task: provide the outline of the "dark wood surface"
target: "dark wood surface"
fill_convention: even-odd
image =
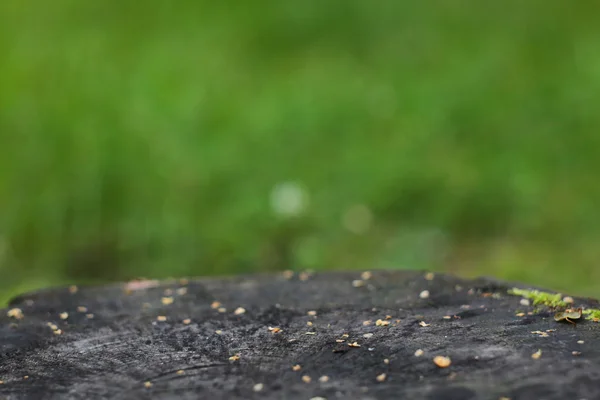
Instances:
[[[589,321],[572,324],[555,322],[549,309],[535,310],[520,303],[521,298],[507,295],[510,284],[487,279],[467,280],[445,275],[426,276],[423,272],[374,271],[369,280],[361,280],[361,272],[334,272],[309,275],[262,275],[217,279],[213,278],[110,286],[51,289],[18,296],[0,315],[0,399],[329,399],[567,399],[600,399],[600,324]],[[436,355],[450,358],[450,365],[443,369],[434,362]],[[592,306],[593,300],[575,298],[577,305]],[[540,349],[541,357],[531,358]]]

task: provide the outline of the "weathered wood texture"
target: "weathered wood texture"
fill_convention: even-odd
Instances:
[[[161,282],[157,287],[124,289],[125,285],[80,288],[75,292],[64,287],[19,296],[0,316],[0,399],[310,399],[316,397],[330,399],[557,399],[600,399],[600,324],[587,321],[575,325],[555,322],[548,310],[520,317],[515,313],[534,309],[520,304],[520,298],[506,295],[509,284],[486,279],[466,280],[437,274],[431,281],[419,272],[376,271],[362,286],[353,280],[361,278],[357,272],[318,273],[307,278],[261,275],[232,278]],[[432,360],[439,355],[451,358],[451,366],[441,369]],[[9,308],[19,308],[24,313],[22,319],[6,316]],[[577,304],[591,306],[594,300],[576,299]],[[541,358],[531,358],[540,348]]]

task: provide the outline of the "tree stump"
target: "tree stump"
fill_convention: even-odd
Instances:
[[[490,279],[467,280],[447,275],[400,271],[376,271],[372,273],[347,272],[265,275],[156,282],[146,281],[96,287],[73,287],[45,290],[17,297],[0,315],[0,399],[394,399],[600,399],[600,324],[581,319],[577,324],[555,321],[551,310],[526,305],[520,297],[508,295],[507,290],[515,285]],[[598,307],[596,300],[575,298],[575,305]]]

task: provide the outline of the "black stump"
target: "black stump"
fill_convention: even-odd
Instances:
[[[376,271],[370,276],[355,272],[288,275],[260,275],[223,279],[210,278],[186,281],[141,282],[109,286],[53,289],[18,296],[0,315],[0,399],[430,399],[600,399],[600,324],[581,320],[577,325],[555,321],[550,310],[523,305],[520,298],[506,294],[513,285],[488,279],[466,280],[450,276],[398,271]],[[595,300],[575,298],[575,304],[598,307]]]

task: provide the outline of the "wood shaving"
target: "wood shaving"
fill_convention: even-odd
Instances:
[[[353,347],[357,347],[355,348],[361,347],[360,343],[359,345],[358,342],[354,341],[356,342],[350,343],[348,343],[348,346]]]
[[[584,344],[584,341],[582,340],[578,340],[577,343],[580,344]]]
[[[435,278],[435,274],[431,272],[429,272],[425,274],[424,278],[429,281],[431,281]]]
[[[54,334],[59,335],[61,335],[63,333],[61,329],[55,329],[57,330],[53,330]]]
[[[185,374],[185,371],[183,370],[179,370],[175,373],[178,375],[182,375]]]
[[[362,280],[353,280],[352,282],[352,286],[356,288],[363,287],[365,284],[366,283]]]
[[[311,380],[310,376],[306,375],[305,375],[303,376],[302,377],[302,381],[305,383],[310,383],[311,381]]]
[[[165,316],[157,316],[157,321],[163,322],[167,321],[167,317]]]
[[[298,364],[297,364],[293,366],[292,369],[292,370],[296,372],[301,370],[302,367]]]
[[[268,327],[268,329],[271,333],[275,334],[281,332],[281,328],[277,327]]]
[[[234,312],[235,315],[241,315],[245,313],[247,311],[242,307],[238,307]]]
[[[383,360],[384,364],[389,364],[390,362],[390,360],[386,358],[386,359]]]
[[[8,309],[7,315],[9,318],[13,318],[19,320],[24,318],[24,315],[21,309],[19,308],[13,308],[9,310]]]
[[[221,330],[215,330],[215,333],[219,335],[223,334],[223,331]]]
[[[68,290],[70,294],[74,294],[78,292],[78,287],[76,285],[73,285],[69,286]]]
[[[240,357],[237,353],[236,355],[234,355],[230,357],[229,356],[229,361],[237,361],[241,358]]]
[[[313,326],[313,322],[309,321],[307,321],[307,326]]]
[[[68,319],[69,315],[67,312],[63,312],[59,314],[60,319],[64,320]]]
[[[133,280],[125,284],[124,290],[127,294],[131,294],[134,291],[140,290],[147,289],[159,286],[160,282],[157,280],[146,280],[142,279],[140,280]],[[77,292],[76,286],[74,291]]]
[[[570,304],[574,303],[574,301],[573,297],[567,296],[563,298],[563,302],[568,303],[566,304]]]
[[[220,307],[216,310],[220,313],[224,313],[228,310],[224,307]]]
[[[434,364],[440,368],[446,368],[450,366],[451,364],[451,360],[449,357],[439,356],[435,356],[433,360]]]
[[[452,316],[447,315],[442,317],[442,318],[446,320],[448,320],[452,319]]]
[[[422,321],[420,321],[419,324],[421,327],[427,327],[431,325],[432,324],[427,324],[426,322]]]
[[[153,386],[152,382],[148,381],[147,380],[144,384],[144,387],[149,388]]]
[[[372,277],[372,273],[370,271],[366,271],[361,274],[361,279],[367,281],[365,280],[370,280]]]
[[[572,355],[577,356],[581,355],[582,353],[578,351],[572,351]]]
[[[316,335],[316,332],[305,332],[306,335]]]
[[[545,332],[541,331],[537,330],[539,331],[533,331],[530,333],[539,335],[539,337],[549,337],[549,335]]]
[[[342,343],[346,341],[343,339],[336,339],[337,344],[338,343]]]
[[[420,292],[419,297],[422,299],[426,299],[430,297],[430,292],[427,290],[422,290],[424,291]]]
[[[424,353],[425,352],[421,349],[419,349],[415,351],[414,355],[417,357],[419,357],[423,355]]]
[[[191,319],[187,318],[188,319],[185,319],[181,322],[185,325],[189,325],[191,323]]]
[[[320,383],[324,383],[328,382],[330,378],[328,376],[324,375],[322,376],[318,379]]]
[[[176,290],[177,295],[182,296],[187,294],[188,290],[186,287],[181,287]]]
[[[289,280],[294,276],[294,272],[290,270],[287,270],[283,272],[283,275],[285,279]]]
[[[383,319],[378,319],[376,322],[376,326],[387,326],[391,323],[389,321],[381,320]]]
[[[161,299],[161,303],[164,305],[168,305],[172,304],[174,300],[173,297],[162,297]]]
[[[526,314],[522,312],[518,313],[515,315],[519,317],[524,317]]]
[[[530,301],[531,300],[527,299],[524,298],[520,300],[520,304],[523,306],[530,306]]]
[[[78,306],[76,310],[81,313],[86,313],[88,311],[87,307],[82,306]]]
[[[213,309],[217,309],[221,307],[221,303],[217,301],[213,301],[211,304],[211,308]]]
[[[387,375],[384,373],[381,374],[376,377],[376,380],[379,382],[384,382],[386,379]]]
[[[86,313],[86,318],[88,319],[92,319],[94,318],[94,314],[92,313],[88,313],[87,315]]]
[[[539,359],[541,357],[542,353],[541,349],[538,349],[538,351],[532,354],[531,357],[533,359]]]
[[[366,320],[362,322],[363,327],[364,326],[368,326],[372,324],[372,321],[370,320]]]
[[[302,281],[307,281],[311,276],[312,275],[308,272],[301,272],[299,275],[299,279]]]
[[[253,391],[255,392],[259,392],[263,390],[264,386],[264,384],[260,383],[258,383],[253,386]]]
[[[313,310],[310,311],[309,312],[308,310],[307,315],[311,316],[315,316],[317,315],[317,311]]]
[[[366,338],[370,338],[375,334],[371,333],[366,333],[362,335],[364,336],[362,337]]]

